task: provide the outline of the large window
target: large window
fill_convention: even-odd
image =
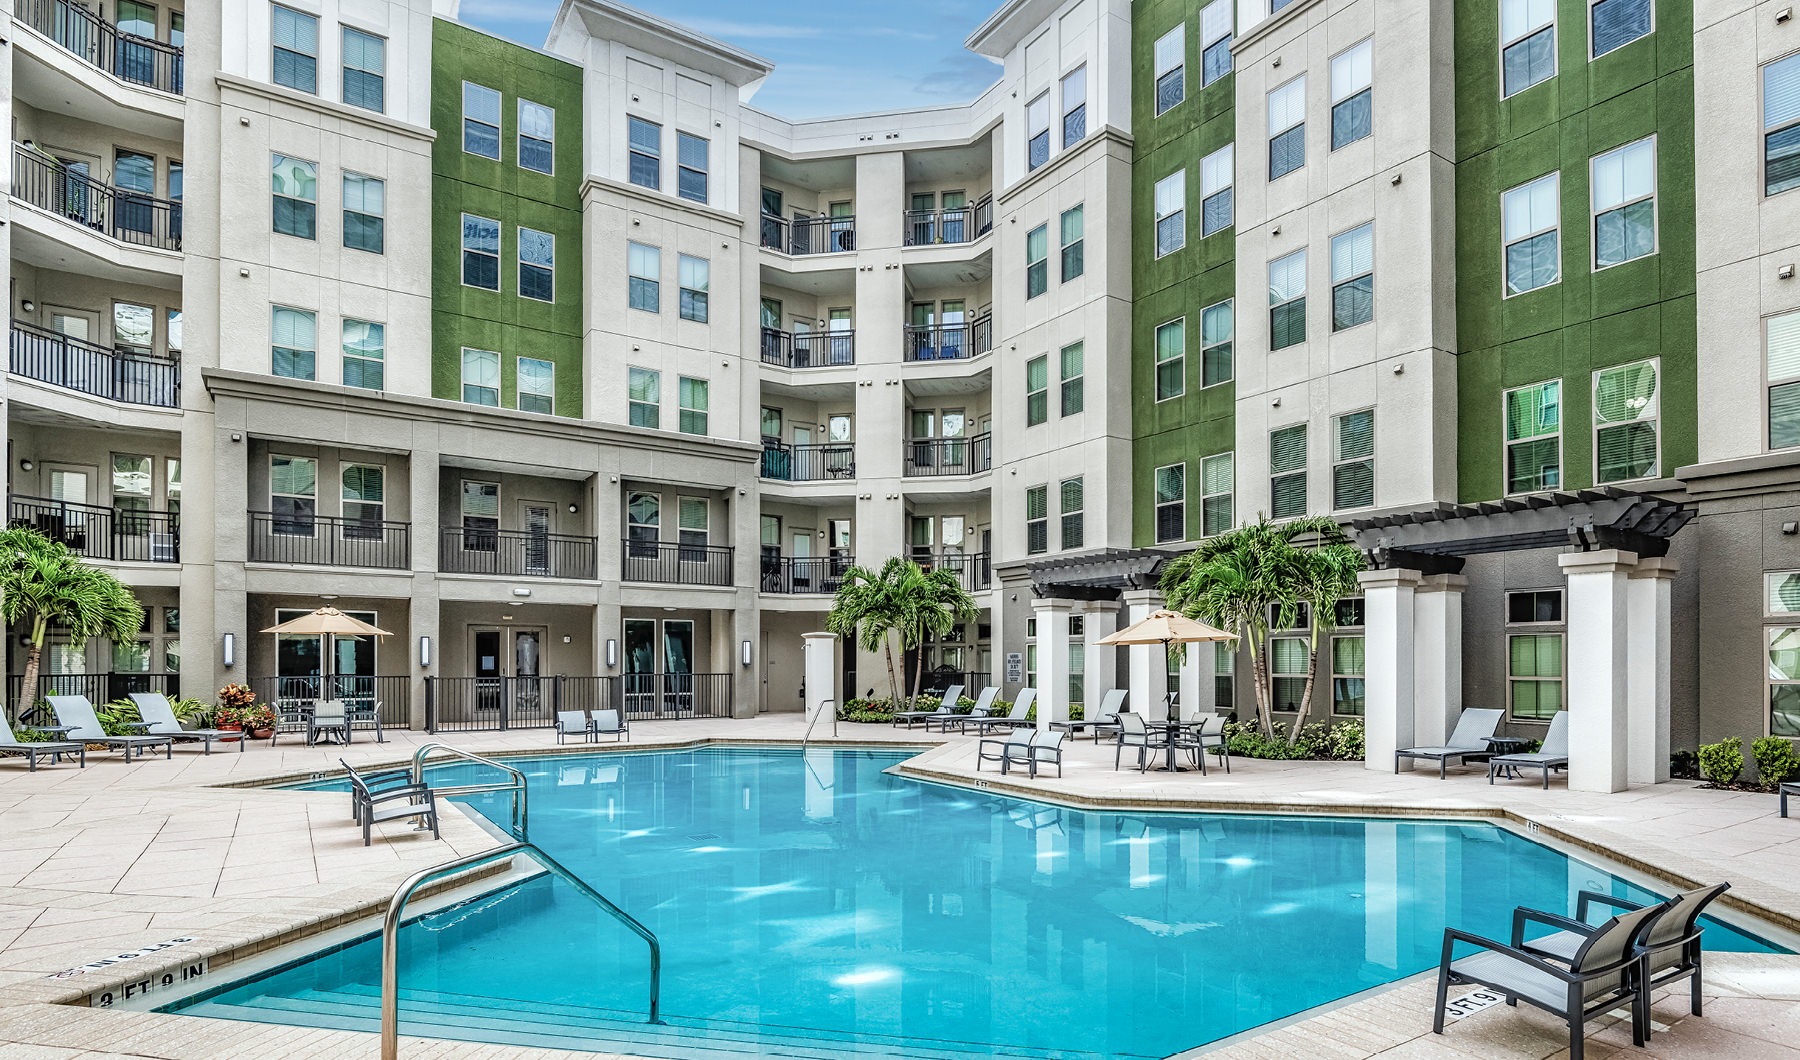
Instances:
[[[1027,426],[1034,426],[1046,422],[1048,417],[1048,363],[1046,355],[1027,360],[1026,368]]]
[[[272,223],[274,233],[309,239],[316,239],[317,183],[317,164],[277,153],[271,156]]]
[[[1333,417],[1333,509],[1339,510],[1369,507],[1374,504],[1373,471],[1375,448],[1373,410],[1364,410]]]
[[[462,400],[467,403],[498,407],[500,403],[500,372],[498,352],[466,348],[461,351],[462,368],[461,383]]]
[[[628,422],[633,426],[656,429],[660,427],[660,372],[638,367],[628,367]]]
[[[1067,416],[1082,412],[1084,407],[1084,343],[1077,342],[1065,347],[1060,351],[1060,393],[1061,415]]]
[[[1229,712],[1235,709],[1235,681],[1236,641],[1228,642],[1221,641],[1213,643],[1212,648],[1214,656],[1214,706],[1216,710]],[[1205,646],[1198,650],[1206,650]]]
[[[1155,539],[1157,543],[1179,542],[1186,539],[1185,484],[1186,472],[1185,463],[1158,467],[1154,473],[1155,501]]]
[[[1768,383],[1768,444],[1771,449],[1784,449],[1800,446],[1800,310],[1770,317],[1766,323],[1766,376]]]
[[[708,259],[683,254],[678,256],[679,314],[682,319],[706,324],[709,318],[710,263]]]
[[[499,527],[499,483],[461,479],[462,547],[468,551],[494,552],[497,547],[497,531]]]
[[[1212,84],[1232,70],[1231,46],[1233,37],[1233,13],[1231,0],[1214,0],[1202,9],[1199,21],[1201,50],[1202,88]]]
[[[518,121],[517,164],[522,168],[545,174],[552,174],[554,170],[555,128],[555,110],[550,107],[522,98],[517,101]]]
[[[1331,59],[1331,148],[1335,150],[1369,136],[1372,131],[1372,37],[1355,45]]]
[[[316,379],[316,315],[310,311],[277,305],[272,308],[271,371],[274,376],[309,380]]]
[[[1087,73],[1085,65],[1076,68],[1061,79],[1061,100],[1063,116],[1062,127],[1062,146],[1067,149],[1086,136],[1087,88]]]
[[[1271,181],[1302,167],[1305,162],[1305,76],[1301,75],[1268,93],[1267,100],[1269,147],[1269,177]]]
[[[497,90],[465,80],[462,84],[463,106],[463,152],[496,160],[500,159],[501,115],[501,93]]]
[[[1765,195],[1774,195],[1800,186],[1800,53],[1765,65],[1762,70]]]
[[[311,458],[280,455],[271,455],[269,489],[273,534],[313,536],[317,503],[317,462]]]
[[[1040,225],[1030,231],[1027,236],[1026,250],[1027,260],[1027,300],[1042,294],[1047,290],[1048,278],[1047,254],[1048,250],[1047,235],[1047,225]]]
[[[1179,169],[1155,183],[1153,199],[1154,207],[1156,256],[1160,257],[1180,249],[1185,245],[1185,169]]]
[[[1202,159],[1200,165],[1202,204],[1202,218],[1201,233],[1203,238],[1232,226],[1234,222],[1234,144],[1228,143]]]
[[[1556,74],[1556,0],[1500,0],[1502,95],[1508,97],[1547,79]]]
[[[384,469],[378,466],[364,465],[347,465],[342,468],[340,477],[342,514],[347,524],[344,529],[345,537],[380,540],[383,532],[381,524],[385,518]]]
[[[385,253],[385,180],[345,171],[343,178],[343,245],[347,248],[378,254]]]
[[[656,313],[660,311],[660,249],[630,241],[628,245],[628,305],[633,309]]]
[[[552,361],[520,356],[516,361],[516,392],[517,406],[520,411],[548,414],[554,414],[555,366]]]
[[[693,134],[677,131],[677,193],[679,197],[703,204],[709,201],[710,144],[707,139]]]
[[[1340,331],[1369,322],[1373,315],[1373,254],[1372,221],[1333,237],[1331,243],[1332,291],[1332,331]]]
[[[1304,248],[1269,262],[1268,266],[1269,282],[1269,345],[1271,350],[1278,350],[1302,343],[1306,340],[1305,297],[1306,252]]]
[[[1548,721],[1564,706],[1564,647],[1562,590],[1557,589],[1507,592],[1508,705],[1513,720]]]
[[[1028,554],[1042,554],[1048,550],[1048,523],[1047,484],[1027,487],[1025,499],[1025,511],[1027,546]]]
[[[1185,97],[1184,63],[1185,38],[1184,25],[1177,25],[1154,42],[1153,53],[1155,88],[1155,114],[1160,115],[1183,101]]]
[[[1163,401],[1182,396],[1185,389],[1185,318],[1179,318],[1159,325],[1155,331],[1156,401]]]
[[[150,531],[151,525],[147,514],[151,506],[153,483],[153,459],[146,455],[114,453],[111,457],[111,500],[115,513],[115,532],[140,536]]]
[[[318,17],[278,5],[272,5],[272,79],[277,84],[311,94],[317,94]]]
[[[628,115],[629,171],[629,183],[660,191],[661,125]]]
[[[1027,149],[1027,171],[1035,170],[1047,162],[1050,149],[1050,101],[1048,92],[1044,92],[1028,103],[1026,110],[1026,119],[1028,140]]]
[[[1658,364],[1654,359],[1597,370],[1593,378],[1593,405],[1597,483],[1617,482],[1656,476],[1658,470],[1659,434]]]
[[[1235,522],[1234,499],[1234,470],[1233,453],[1227,452],[1204,457],[1199,464],[1202,493],[1202,535],[1210,537],[1230,530]]]
[[[1201,315],[1202,333],[1202,388],[1230,381],[1234,374],[1233,346],[1234,326],[1233,302],[1229,300],[1204,308]]]
[[[1366,696],[1365,679],[1366,661],[1362,599],[1354,598],[1338,601],[1338,619],[1331,642],[1332,710],[1334,714],[1359,717],[1365,714]]]
[[[629,554],[636,557],[655,557],[658,553],[658,543],[660,539],[660,494],[634,492],[628,494],[627,513],[627,536],[631,544]]]
[[[1560,215],[1559,174],[1554,172],[1504,192],[1501,198],[1506,296],[1516,295],[1555,283],[1560,279]]]
[[[1550,381],[1508,391],[1504,394],[1506,486],[1507,494],[1555,489],[1561,487],[1560,381]]]
[[[499,268],[500,226],[498,221],[464,213],[461,217],[462,235],[462,285],[494,291],[500,290]]]
[[[1271,518],[1293,518],[1305,516],[1307,508],[1307,426],[1302,423],[1272,431],[1270,435]]]
[[[709,408],[709,381],[681,375],[678,380],[679,430],[683,433],[703,435],[708,434]]]
[[[1304,712],[1306,705],[1303,698],[1307,684],[1308,640],[1302,636],[1278,636],[1270,638],[1270,653],[1272,696],[1271,710],[1279,712]]]
[[[1792,738],[1800,737],[1800,627],[1773,627],[1766,630],[1769,719],[1769,735]]]
[[[1591,57],[1597,58],[1617,48],[1648,35],[1653,29],[1652,0],[1590,0],[1590,25]]]
[[[547,302],[555,302],[555,235],[521,226],[518,230],[518,289],[521,297]]]
[[[1084,518],[1083,481],[1081,477],[1062,480],[1059,485],[1060,503],[1060,547],[1064,550],[1078,549],[1084,546]]]
[[[1061,261],[1061,282],[1067,282],[1083,274],[1084,268],[1084,205],[1078,205],[1060,214]]]
[[[385,328],[383,324],[345,318],[342,323],[341,364],[343,385],[381,391],[384,387],[385,347]]]
[[[1656,163],[1655,136],[1594,157],[1591,164],[1591,190],[1594,243],[1594,268],[1598,270],[1652,254],[1656,249],[1656,219],[1655,215]]]

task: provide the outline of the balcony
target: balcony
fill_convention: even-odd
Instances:
[[[15,17],[85,62],[120,80],[179,96],[183,94],[183,49],[123,31],[71,0],[19,0]]]
[[[761,358],[763,363],[788,368],[838,367],[855,364],[855,338],[853,330],[821,331],[794,333],[764,326],[761,330]]]
[[[182,238],[182,204],[101,183],[33,150],[16,143],[13,150],[12,195],[28,204],[99,233],[119,243],[180,251]]]
[[[761,473],[761,478],[778,481],[803,482],[853,479],[855,475],[854,445],[847,443],[796,445],[786,445],[765,440]]]
[[[991,470],[992,452],[992,433],[983,433],[967,438],[914,439],[905,442],[906,452],[903,473],[905,477],[935,477],[968,475]]]
[[[519,577],[547,577],[593,580],[597,575],[597,541],[595,537],[541,533],[530,531],[446,527],[441,531],[439,568],[442,573],[501,575]]]
[[[322,516],[304,512],[275,513],[250,510],[249,561],[283,564],[358,567],[404,570],[410,567],[410,523]]]
[[[856,243],[854,216],[797,218],[790,220],[764,213],[761,217],[761,247],[796,256],[853,251]]]
[[[845,573],[855,562],[852,556],[845,554],[822,557],[798,557],[782,556],[776,551],[766,548],[760,560],[759,588],[762,592],[786,594],[834,594],[841,585]]]
[[[919,246],[967,243],[989,232],[993,225],[993,199],[989,195],[971,206],[934,210],[906,210],[904,222],[904,246]]]
[[[124,403],[173,408],[180,406],[180,365],[178,360],[138,352],[117,352],[98,345],[56,333],[16,319],[12,322],[9,369],[13,374],[77,392]]]
[[[991,556],[987,553],[959,553],[945,554],[915,553],[911,559],[925,570],[950,570],[957,574],[964,589],[972,592],[989,589],[991,582]]]
[[[625,539],[622,580],[628,582],[650,582],[700,586],[731,586],[733,582],[733,548],[726,546],[714,546]]]
[[[993,341],[993,327],[991,313],[968,321],[929,325],[907,325],[905,329],[904,360],[912,362],[963,360],[991,350]]]
[[[28,527],[64,544],[78,554],[91,559],[126,562],[179,564],[179,515],[170,512],[113,508],[10,494],[7,514],[11,525]]]

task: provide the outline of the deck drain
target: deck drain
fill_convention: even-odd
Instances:
[[[691,834],[686,837],[693,841],[710,841],[720,839],[719,835],[712,833],[701,833],[697,834]]]

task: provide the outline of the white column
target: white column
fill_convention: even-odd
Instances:
[[[1116,686],[1116,648],[1110,645],[1101,645],[1099,641],[1116,630],[1120,604],[1116,601],[1091,601],[1086,604],[1084,626],[1085,674],[1084,687],[1084,707],[1088,718],[1096,717],[1094,712]]]
[[[1670,636],[1672,583],[1680,567],[1675,560],[1660,558],[1641,559],[1627,580],[1627,650],[1628,780],[1630,784],[1655,784],[1668,780],[1670,712]]]
[[[1066,599],[1037,598],[1032,601],[1033,613],[1036,623],[1037,673],[1036,726],[1046,731],[1052,722],[1068,720],[1069,662],[1069,621],[1074,602]]]
[[[1365,764],[1368,769],[1386,772],[1395,769],[1395,750],[1417,745],[1413,738],[1414,714],[1415,592],[1422,578],[1419,572],[1402,568],[1363,571],[1357,576],[1365,597]],[[1412,760],[1405,760],[1400,767],[1410,769]]]
[[[1132,645],[1127,648],[1128,658],[1129,695],[1127,701],[1128,708],[1146,719],[1162,717],[1156,711],[1163,698],[1165,682],[1160,645]],[[1161,594],[1154,590],[1126,590],[1122,595],[1128,625],[1142,621],[1164,604]]]
[[[841,708],[840,690],[836,686],[838,667],[836,663],[837,635],[825,632],[803,633],[803,670],[806,695],[804,705],[806,720],[810,726],[829,701]],[[829,719],[817,723],[823,726]]]
[[[1179,698],[1178,702],[1180,717],[1185,720],[1192,720],[1203,714],[1210,714],[1214,710],[1211,698],[1214,663],[1213,643],[1187,643],[1178,678]]]
[[[1570,750],[1569,790],[1615,792],[1628,786],[1627,749],[1628,740],[1626,587],[1628,575],[1637,562],[1637,554],[1619,549],[1559,555],[1558,561],[1567,578],[1566,635],[1564,669]]]
[[[1414,746],[1442,746],[1453,729],[1462,710],[1462,603],[1467,577],[1447,574],[1423,576],[1414,593],[1414,726],[1412,736]]]

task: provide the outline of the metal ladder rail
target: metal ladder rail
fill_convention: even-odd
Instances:
[[[405,905],[417,888],[433,877],[470,868],[526,853],[547,871],[570,884],[647,943],[650,955],[650,974],[648,1023],[660,1025],[660,983],[661,951],[659,941],[654,933],[534,844],[523,841],[419,870],[403,882],[392,898],[384,917],[382,931],[381,1060],[398,1060],[398,934]]]
[[[814,727],[829,708],[832,718],[832,732],[835,739],[838,733],[838,723],[836,717],[836,699],[827,699],[822,702],[820,711],[816,713],[806,727],[802,742],[803,750],[808,746]]]
[[[527,785],[524,773],[511,766],[440,742],[432,742],[421,746],[415,751],[410,769],[412,783],[422,783],[426,757],[434,750],[444,750],[454,756],[508,773],[510,779],[506,782],[482,783],[433,787],[433,794],[442,796],[505,791],[512,791],[512,834],[521,842],[527,841],[528,824]]]

